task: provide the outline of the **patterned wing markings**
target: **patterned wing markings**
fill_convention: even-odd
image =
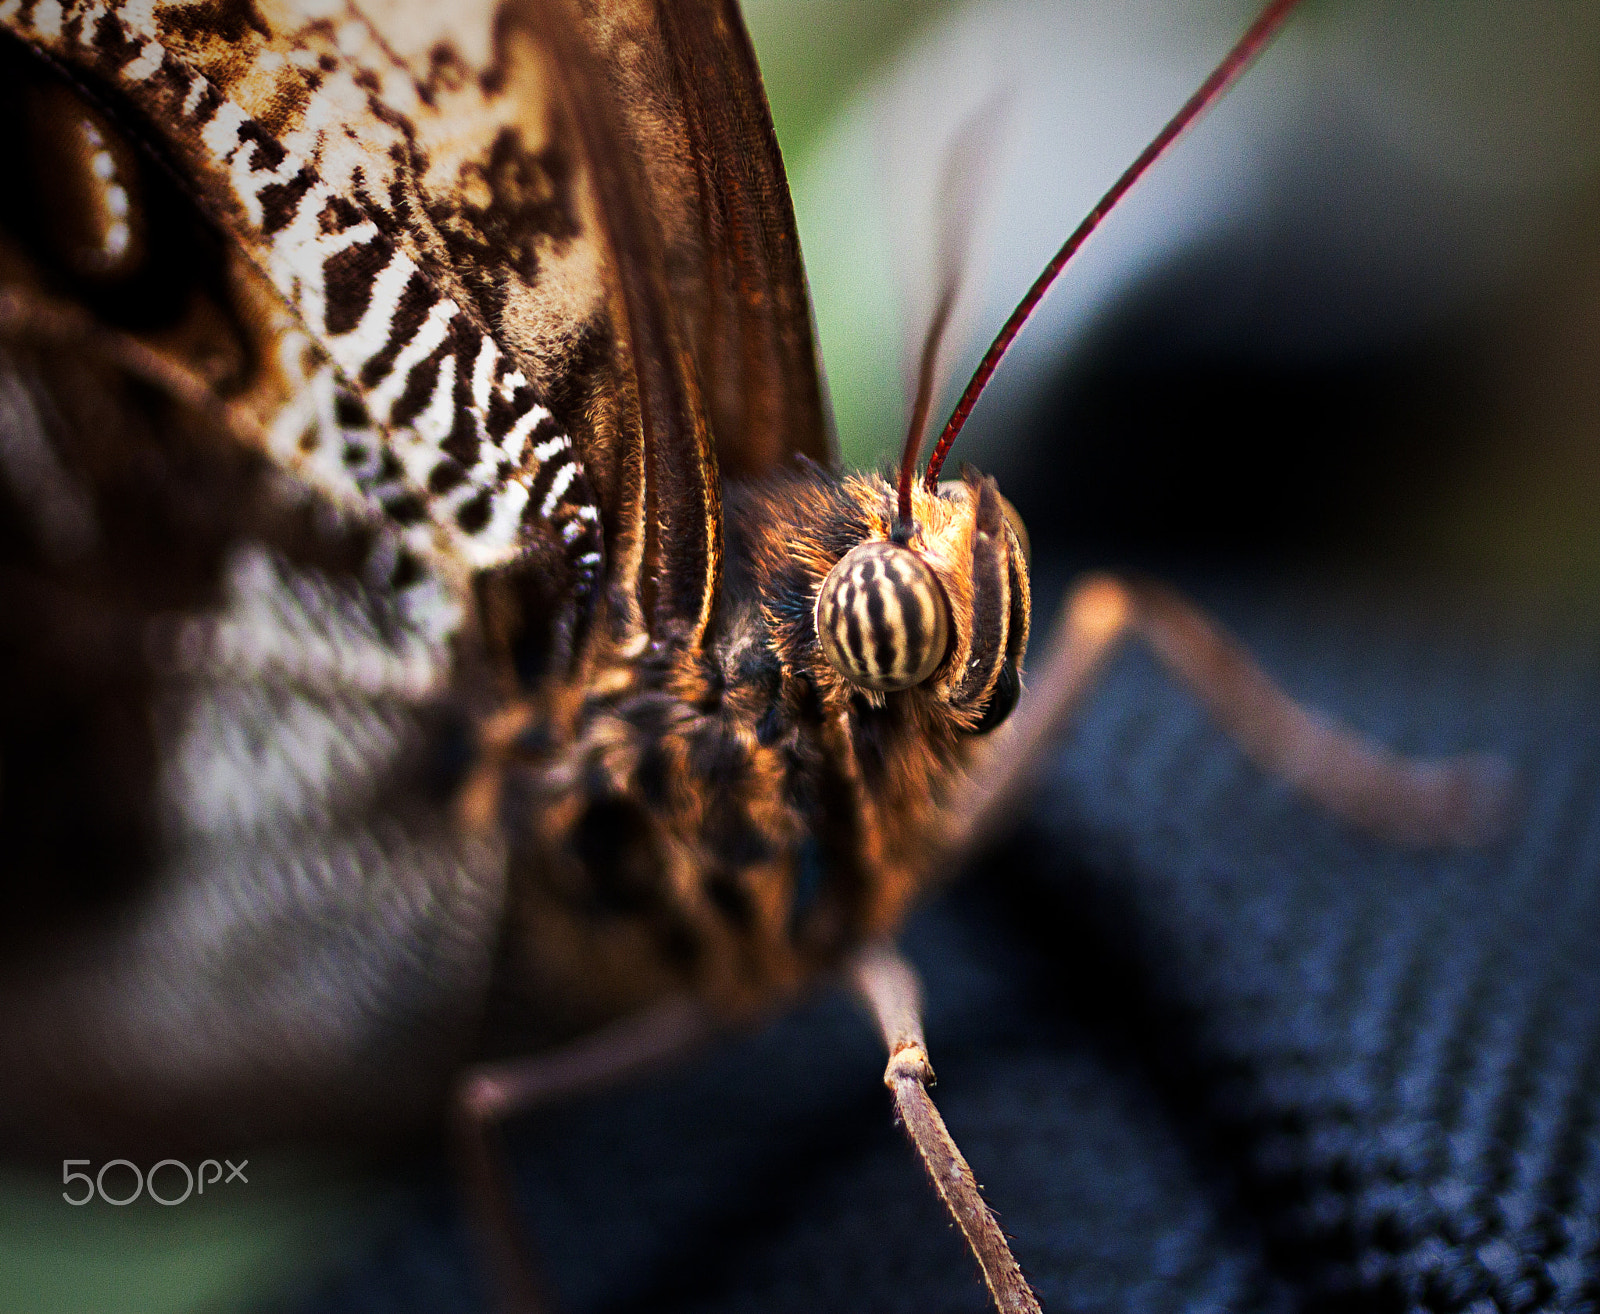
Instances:
[[[71,63],[93,69],[158,121],[187,128],[179,147],[200,145],[200,163],[226,179],[233,208],[265,274],[296,312],[327,366],[310,370],[308,405],[276,417],[273,446],[280,453],[342,442],[350,426],[326,423],[331,412],[361,410],[381,434],[380,448],[349,471],[359,489],[401,527],[415,527],[414,544],[435,537],[471,570],[501,565],[515,557],[530,532],[550,534],[573,568],[580,598],[593,590],[603,563],[601,515],[576,451],[521,367],[449,290],[424,249],[428,233],[409,238],[370,190],[380,172],[350,160],[372,161],[370,143],[346,150],[342,165],[326,125],[352,118],[385,121],[379,106],[416,99],[417,88],[402,77],[386,78],[381,97],[361,70],[337,80],[338,57],[324,47],[267,48],[234,57],[224,72],[263,112],[253,115],[162,37],[192,5],[115,4],[100,0],[0,0],[0,21]],[[389,149],[389,195],[413,215],[395,148]],[[306,67],[319,94],[284,94],[284,78],[296,64]],[[363,24],[347,23],[337,32],[343,47],[362,48],[373,39]],[[293,149],[263,125],[268,115],[293,128]],[[360,117],[350,113],[350,89],[364,83],[368,99]],[[353,184],[336,188],[316,166],[330,163]],[[258,84],[269,74],[277,79],[271,94],[261,95]]]

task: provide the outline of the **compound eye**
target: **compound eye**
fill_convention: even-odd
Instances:
[[[949,645],[949,608],[942,589],[929,566],[914,551],[888,542],[868,542],[851,549],[830,571],[818,594],[813,617],[826,660],[850,681],[874,690],[889,692],[907,689],[925,681],[943,662]]]

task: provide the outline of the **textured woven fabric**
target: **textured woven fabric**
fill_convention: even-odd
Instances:
[[[1408,853],[1353,833],[1253,770],[1192,701],[1135,648],[1121,656],[1043,774],[1015,835],[913,919],[903,943],[925,975],[937,1097],[1048,1310],[1589,1310],[1600,1300],[1600,659],[1582,639],[1468,618],[1428,596],[1252,586],[1201,594],[1297,696],[1408,752],[1494,748],[1517,766],[1522,807],[1506,839],[1476,851]],[[531,1227],[567,1310],[982,1311],[986,1301],[972,1265],[891,1123],[875,1039],[848,1000],[827,995],[759,1034],[731,1040],[676,1073],[517,1125],[512,1147]],[[481,1309],[468,1241],[436,1163],[412,1210],[376,1249],[296,1306],[309,1310]]]

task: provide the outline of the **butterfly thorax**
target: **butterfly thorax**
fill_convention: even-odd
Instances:
[[[880,478],[838,476],[804,463],[759,483],[725,485],[725,568],[717,614],[702,646],[644,642],[612,647],[583,675],[581,695],[552,700],[543,722],[522,735],[499,797],[499,823],[511,840],[511,885],[505,982],[542,1030],[578,1030],[669,992],[694,991],[734,1016],[771,1006],[835,963],[848,947],[893,928],[936,872],[943,810],[985,728],[1008,710],[1028,625],[1027,579],[1020,546],[988,479],[917,496],[917,527],[905,546],[928,564],[951,613],[948,646],[931,677],[913,688],[887,693],[857,685],[830,662],[815,627],[817,594],[840,560],[863,544],[891,544],[894,490]]]

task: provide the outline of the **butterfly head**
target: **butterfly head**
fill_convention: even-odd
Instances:
[[[806,616],[786,625],[790,658],[800,657],[827,704],[842,708],[881,709],[904,701],[917,708],[917,721],[936,720],[959,735],[984,734],[1006,720],[1020,693],[1019,669],[1027,642],[1030,606],[1024,530],[992,479],[967,471],[963,479],[916,491],[909,520],[895,514],[894,487],[881,479],[854,475],[835,484],[822,531],[789,544],[795,563],[807,567]]]

